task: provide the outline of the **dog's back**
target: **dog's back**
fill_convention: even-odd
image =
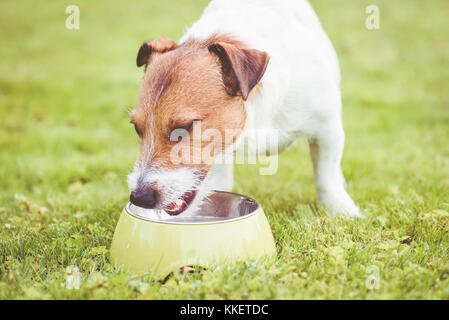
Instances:
[[[181,39],[181,43],[191,37],[199,39],[207,39],[212,33],[227,33],[232,34],[252,48],[268,52],[272,58],[271,64],[276,64],[278,59],[288,60],[289,56],[293,62],[298,58],[305,58],[309,50],[309,56],[316,60],[317,55],[324,54],[324,60],[329,63],[337,82],[341,81],[337,57],[331,43],[322,28],[318,18],[308,1],[304,0],[212,0],[199,19],[186,33]],[[291,70],[292,64],[287,67]]]

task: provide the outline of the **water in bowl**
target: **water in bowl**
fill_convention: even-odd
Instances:
[[[127,210],[130,214],[149,221],[170,223],[191,224],[216,223],[235,219],[247,216],[256,211],[259,205],[255,200],[238,194],[223,192],[219,192],[211,194],[196,211],[190,215],[185,215],[181,214],[176,216],[171,216],[161,210],[144,209],[128,203]]]

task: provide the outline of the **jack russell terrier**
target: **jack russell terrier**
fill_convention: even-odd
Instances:
[[[156,209],[168,217],[182,213],[191,214],[212,190],[230,191],[233,186],[233,165],[216,161],[173,161],[173,151],[180,146],[190,147],[188,157],[196,152],[211,154],[213,159],[230,148],[238,148],[242,136],[251,136],[250,132],[265,133],[278,132],[279,152],[300,137],[308,138],[314,170],[318,202],[332,214],[341,213],[350,216],[361,216],[359,209],[345,190],[345,182],[340,166],[344,144],[344,132],[342,122],[339,63],[333,47],[310,4],[305,0],[212,0],[198,21],[188,30],[179,43],[162,38],[143,43],[138,53],[137,62],[138,67],[145,65],[145,73],[137,106],[130,112],[131,120],[140,138],[140,153],[133,171],[128,177],[131,203],[141,207]],[[205,141],[205,137],[194,133],[199,123],[203,129],[212,129],[224,136],[229,129],[238,134],[214,144],[198,143],[197,139]],[[266,148],[258,146],[258,153],[267,153]],[[172,132],[179,132],[174,140]]]

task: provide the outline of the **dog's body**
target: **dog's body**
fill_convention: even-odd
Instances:
[[[192,42],[202,43],[218,56],[222,66],[221,70],[226,90],[244,106],[244,111],[233,111],[233,118],[245,118],[241,128],[243,132],[240,137],[277,131],[280,151],[301,136],[309,140],[310,150],[315,172],[318,201],[333,213],[342,213],[353,216],[359,215],[359,210],[345,190],[343,177],[340,166],[344,142],[344,135],[341,116],[340,75],[337,57],[331,44],[311,6],[304,0],[213,0],[205,10],[202,16],[186,33],[180,42],[179,48],[193,48]],[[208,168],[207,183],[193,184],[202,196],[197,196],[193,203],[199,203],[208,190],[231,190],[233,185],[233,167],[228,164],[218,164]],[[241,77],[238,70],[225,75],[229,66],[224,64],[230,60],[232,69],[238,68],[232,59],[232,50],[235,46],[239,51],[236,57],[247,54],[251,57],[243,61],[254,66],[242,70],[255,70],[255,74]],[[130,188],[135,191],[139,182],[147,169],[141,160],[130,178]],[[172,50],[179,50],[177,44],[175,48],[161,49],[161,53]],[[244,88],[245,80],[249,77],[249,89]],[[229,77],[237,77],[234,82],[227,83]],[[211,95],[215,94],[215,87],[211,87]],[[263,153],[267,152],[263,147],[257,151]],[[234,119],[231,127],[238,127]],[[230,121],[223,115],[223,122]],[[238,145],[241,139],[233,142]],[[222,57],[223,51],[228,54]],[[232,91],[233,85],[238,87]],[[210,40],[215,37],[219,40]]]

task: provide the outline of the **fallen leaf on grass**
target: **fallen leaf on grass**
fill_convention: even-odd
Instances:
[[[18,203],[20,208],[25,211],[27,212],[40,214],[44,214],[48,212],[48,208],[39,205],[35,203],[28,200],[24,195],[16,194],[15,193],[15,198]]]
[[[441,209],[436,209],[432,211],[435,215],[439,216],[443,216],[445,217],[449,216],[449,212],[446,211]]]
[[[93,248],[90,250],[90,254],[93,256],[100,255],[104,255],[108,253],[108,249],[104,246],[101,246]]]
[[[381,243],[377,245],[378,248],[384,250],[391,250],[397,248],[400,244],[400,242],[396,240],[391,240],[385,243]]]

